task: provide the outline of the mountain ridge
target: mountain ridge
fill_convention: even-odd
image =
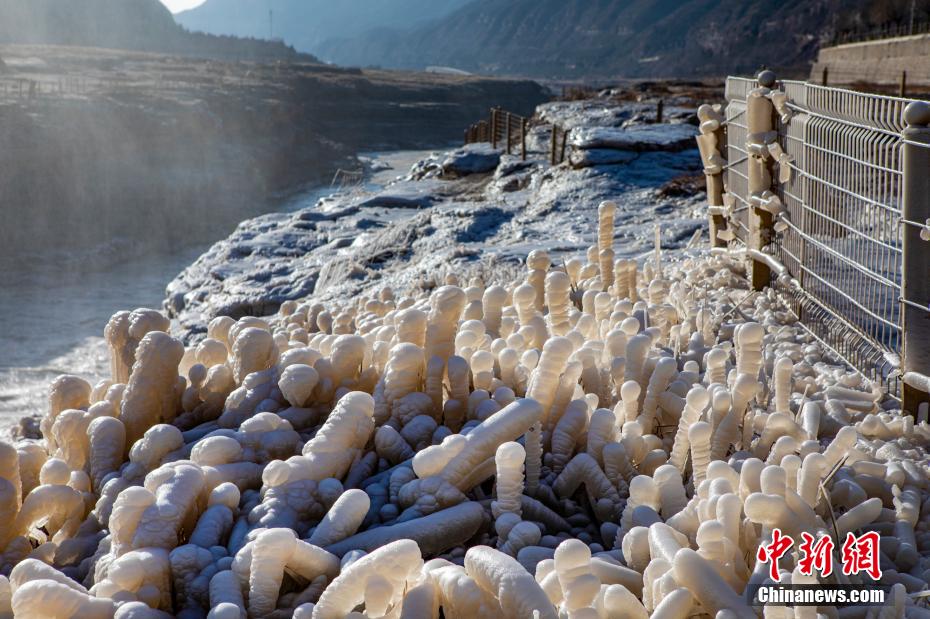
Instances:
[[[275,34],[302,50],[339,65],[421,70],[434,65],[487,74],[559,79],[594,78],[683,78],[716,77],[726,73],[749,73],[765,65],[788,77],[806,74],[820,46],[829,43],[837,32],[865,29],[878,24],[908,20],[912,0],[454,0],[443,2],[435,0],[342,0],[336,3],[323,0],[208,0],[202,7],[177,15],[178,22],[192,29],[267,37],[267,9],[275,10]],[[250,7],[249,29],[235,30],[228,22],[244,19],[244,7]],[[917,20],[930,17],[930,1],[918,1]]]
[[[279,42],[259,40],[237,39],[227,36],[188,32],[175,22],[169,10],[157,0],[0,0],[0,44],[20,44],[81,46],[241,60],[296,59],[313,60],[309,55],[303,55]]]
[[[416,26],[444,16],[469,2],[469,0],[393,0],[389,2],[366,0],[232,0],[208,0],[197,7],[174,14],[176,22],[189,30],[248,37],[281,39],[301,50],[312,53],[325,41],[331,39],[352,39],[363,36],[370,30],[382,27],[403,29]]]
[[[428,58],[429,62],[475,72],[557,78],[582,77],[705,77],[729,71],[751,71],[762,65],[779,65],[789,71],[797,71],[809,64],[825,34],[832,10],[841,3],[837,0],[684,0],[630,0],[513,0],[503,5],[496,0],[476,0],[443,19],[411,31],[387,33],[346,41],[330,41],[314,51],[322,57],[341,64],[364,65],[367,59],[378,58],[383,67],[416,69]]]

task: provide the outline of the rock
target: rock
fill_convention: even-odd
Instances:
[[[449,154],[442,164],[443,177],[460,177],[491,172],[497,168],[501,160],[501,152],[493,148],[488,144],[470,144]]]
[[[495,172],[494,178],[497,180],[526,170],[535,166],[535,162],[531,160],[523,161],[519,156],[503,155],[501,158],[500,163]]]
[[[432,201],[429,196],[425,196],[418,198],[411,198],[403,196],[387,195],[381,194],[363,202],[358,206],[363,207],[403,208],[417,209],[430,207]]]
[[[601,165],[607,165],[626,164],[636,159],[639,155],[636,151],[624,150],[600,149],[593,149],[591,150],[576,150],[570,153],[569,160],[572,166],[576,168],[580,168]]]
[[[694,139],[698,132],[691,124],[653,124],[620,129],[616,128],[594,127],[580,128],[571,132],[569,142],[573,148],[582,150],[605,149],[625,150],[638,152],[649,151],[678,151],[694,147]]]

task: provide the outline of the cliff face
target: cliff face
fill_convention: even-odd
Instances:
[[[192,239],[231,230],[240,219],[269,210],[284,193],[331,178],[336,168],[355,168],[354,153],[365,150],[430,147],[461,139],[463,129],[487,113],[489,107],[497,103],[527,114],[546,96],[536,83],[404,73],[348,71],[314,64],[228,64],[146,54],[60,48],[0,46],[11,68],[6,84],[35,83],[35,88],[0,90],[0,216],[16,224],[0,226],[0,256],[40,250],[84,248],[111,241],[179,247]],[[76,92],[70,88],[75,82],[83,84]]]

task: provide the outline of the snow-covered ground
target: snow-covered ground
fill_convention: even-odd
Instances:
[[[618,203],[616,234],[617,258],[633,258],[653,249],[655,226],[659,225],[664,249],[682,248],[705,223],[700,207],[703,196],[663,198],[658,189],[674,178],[700,172],[700,161],[693,140],[697,128],[687,122],[691,110],[673,107],[665,124],[649,124],[642,104],[614,104],[596,100],[542,105],[539,115],[573,128],[570,163],[551,167],[541,144],[532,144],[527,161],[492,151],[487,143],[429,156],[380,191],[337,194],[296,212],[270,214],[242,222],[234,234],[213,246],[168,286],[166,308],[186,338],[196,341],[214,315],[261,315],[275,312],[282,302],[312,297],[316,300],[349,299],[363,290],[389,285],[397,290],[433,285],[446,273],[470,274],[517,267],[532,248],[545,248],[556,258],[585,249],[595,241],[597,204],[606,199]],[[541,125],[536,134],[548,133]]]

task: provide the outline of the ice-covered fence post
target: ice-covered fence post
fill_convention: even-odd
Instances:
[[[556,165],[557,149],[557,140],[558,130],[557,126],[553,123],[551,131],[550,158],[550,163],[552,166]]]
[[[512,127],[512,116],[510,112],[504,112],[505,126],[506,153],[511,155],[512,133],[511,129]]]
[[[521,125],[521,159],[525,161],[527,157],[527,134],[528,118],[522,118]]]
[[[722,247],[727,245],[726,241],[719,236],[719,232],[725,228],[726,224],[723,196],[724,191],[723,176],[726,161],[721,153],[721,148],[726,145],[724,117],[719,106],[713,106],[705,104],[699,107],[697,114],[700,124],[700,135],[696,138],[704,167],[707,189],[709,228],[711,247]]]
[[[497,129],[499,112],[497,108],[492,108],[491,113],[491,125],[490,129],[491,133],[491,144],[493,149],[497,149]]]
[[[916,416],[919,404],[930,400],[928,381],[930,374],[930,291],[930,242],[922,239],[925,224],[930,218],[930,103],[915,100],[904,109],[906,127],[904,131],[902,217],[907,222],[902,229],[902,306],[903,318],[902,322],[904,366],[903,409]]]
[[[566,157],[566,150],[570,132],[571,132],[571,129],[568,129],[563,132],[562,140],[559,159],[559,163],[564,162]]]
[[[776,76],[772,71],[764,70],[758,76],[759,87],[748,93],[746,110],[748,131],[747,151],[749,155],[748,164],[748,191],[750,195],[749,230],[748,247],[752,250],[762,251],[769,242],[774,221],[772,213],[759,207],[757,203],[762,194],[772,189],[771,159],[767,145],[775,139],[774,106],[768,95],[776,84]],[[763,261],[753,258],[751,280],[753,289],[761,290],[770,283],[771,273],[768,265]]]

